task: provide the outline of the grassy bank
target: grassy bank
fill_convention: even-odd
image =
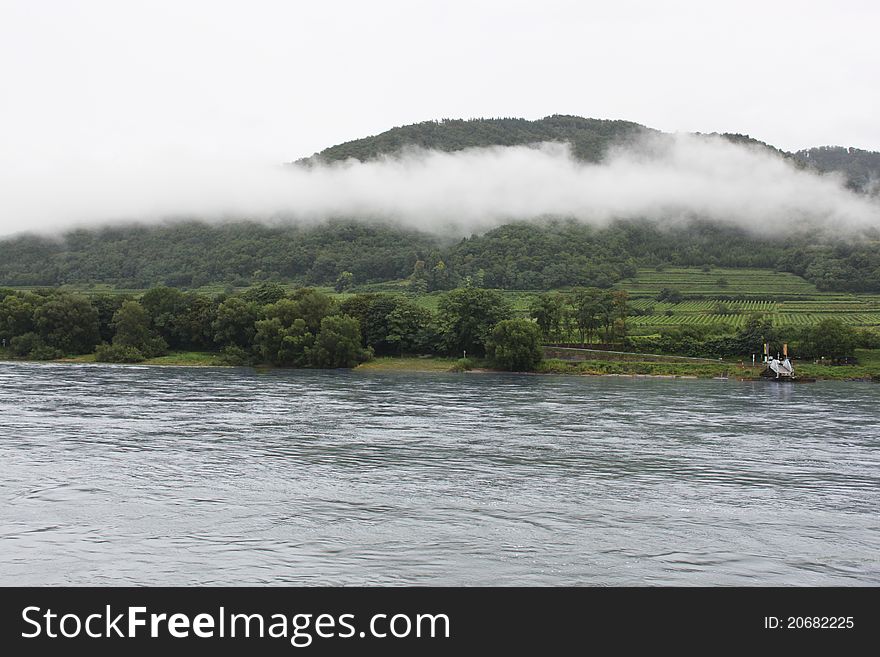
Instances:
[[[416,371],[425,372],[452,372],[458,362],[455,358],[433,357],[426,358],[418,357],[379,357],[361,364],[355,368],[356,371],[369,372]]]
[[[728,376],[733,377],[747,377],[758,376],[760,368],[742,368],[737,365],[722,362],[714,363],[646,362],[610,360],[566,361],[555,359],[549,359],[542,362],[538,369],[538,373],[580,375],[630,375],[711,378]]]
[[[659,362],[628,360],[594,360],[574,361],[547,359],[535,371],[539,374],[649,376],[699,378],[757,378],[764,367],[743,366],[738,362],[725,361],[689,363],[685,362]],[[466,363],[460,359],[441,357],[378,357],[355,368],[359,372],[424,372],[493,371],[489,362],[470,358]],[[827,380],[871,380],[880,382],[880,350],[858,350],[859,365],[849,366],[834,366],[809,363],[796,363],[796,372],[800,377]],[[180,351],[144,361],[138,364],[161,366],[224,366],[220,354],[209,352]],[[78,363],[96,363],[94,354],[67,357],[53,362]],[[0,349],[0,360],[11,360],[7,350]]]
[[[158,357],[149,359],[136,364],[145,365],[186,366],[224,366],[220,354],[212,352],[184,351],[177,351]],[[51,362],[78,363],[96,363],[95,353],[69,356]],[[6,352],[0,350],[0,360],[12,360]]]

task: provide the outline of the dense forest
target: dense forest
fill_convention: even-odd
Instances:
[[[771,239],[756,236],[736,227],[697,222],[661,227],[653,222],[619,222],[600,228],[572,221],[549,220],[510,224],[456,241],[388,225],[338,221],[309,226],[187,222],[150,226],[136,226],[74,231],[57,240],[29,235],[0,241],[0,285],[30,286],[103,283],[122,288],[145,288],[160,285],[192,289],[212,283],[241,288],[267,280],[305,285],[340,285],[343,290],[367,283],[408,279],[417,291],[447,290],[466,284],[487,288],[541,290],[575,286],[607,287],[634,274],[637,266],[701,266],[773,268],[802,276],[823,290],[880,291],[880,249],[876,240],[853,242],[803,234]]]

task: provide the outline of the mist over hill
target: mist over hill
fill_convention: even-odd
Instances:
[[[145,172],[115,185],[111,174],[94,190],[77,188],[72,203],[49,206],[78,219],[82,226],[58,232],[20,235],[0,241],[0,285],[112,284],[119,287],[238,285],[270,280],[330,285],[344,272],[350,272],[356,284],[420,277],[428,289],[447,289],[466,282],[489,287],[539,289],[579,285],[610,286],[640,266],[678,265],[774,268],[795,273],[828,290],[880,291],[880,257],[877,245],[880,214],[873,192],[880,170],[880,153],[830,147],[787,153],[747,135],[668,135],[631,122],[552,116],[536,121],[511,118],[423,122],[335,146],[267,174],[220,169],[197,172],[172,166],[156,178]]]
[[[396,127],[379,134],[346,142],[330,147],[296,162],[312,164],[320,162],[340,161],[352,158],[363,162],[413,146],[450,152],[476,147],[525,145],[542,142],[566,142],[571,144],[573,156],[584,161],[598,163],[612,145],[626,142],[641,136],[663,134],[656,130],[630,121],[593,119],[567,115],[553,115],[537,120],[506,118],[445,119]],[[866,192],[872,182],[880,181],[880,153],[844,146],[819,146],[790,153],[745,134],[735,133],[720,133],[721,137],[735,143],[763,148],[780,157],[790,159],[822,173],[836,172],[844,175],[851,188]]]

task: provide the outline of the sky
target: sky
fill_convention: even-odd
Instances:
[[[182,176],[209,163],[242,167],[266,167],[308,155],[328,146],[425,119],[510,116],[534,119],[554,113],[632,120],[667,132],[743,132],[788,150],[831,143],[880,150],[880,85],[876,84],[880,55],[875,32],[880,20],[880,3],[868,1],[801,2],[698,2],[453,1],[294,2],[268,1],[0,0],[0,234],[23,230],[65,206],[65,191],[79,185],[94,195],[102,183],[128,185],[132,179],[155,180],[157,170],[169,168]],[[23,212],[24,206],[42,207],[43,212]],[[14,190],[14,203],[3,200]],[[148,184],[137,192],[149,196]]]

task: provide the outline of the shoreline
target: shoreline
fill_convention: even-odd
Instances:
[[[775,382],[758,375],[761,369],[732,363],[665,363],[634,361],[564,361],[544,360],[537,370],[528,372],[510,372],[518,374],[574,376],[599,376],[623,378],[640,378],[726,380]],[[356,366],[351,371],[365,373],[386,373],[390,372],[421,373],[499,374],[508,372],[490,367],[483,361],[474,361],[472,366],[462,366],[460,359],[444,357],[400,357],[382,356]],[[30,363],[145,366],[150,367],[189,367],[246,368],[261,371],[288,369],[264,365],[232,365],[220,362],[220,355],[210,352],[179,352],[137,363],[102,363],[95,361],[93,354],[43,361],[10,358],[0,352],[0,362],[17,363]],[[880,382],[880,368],[868,368],[861,366],[812,366],[804,363],[800,368],[802,380],[782,383],[824,381]]]

